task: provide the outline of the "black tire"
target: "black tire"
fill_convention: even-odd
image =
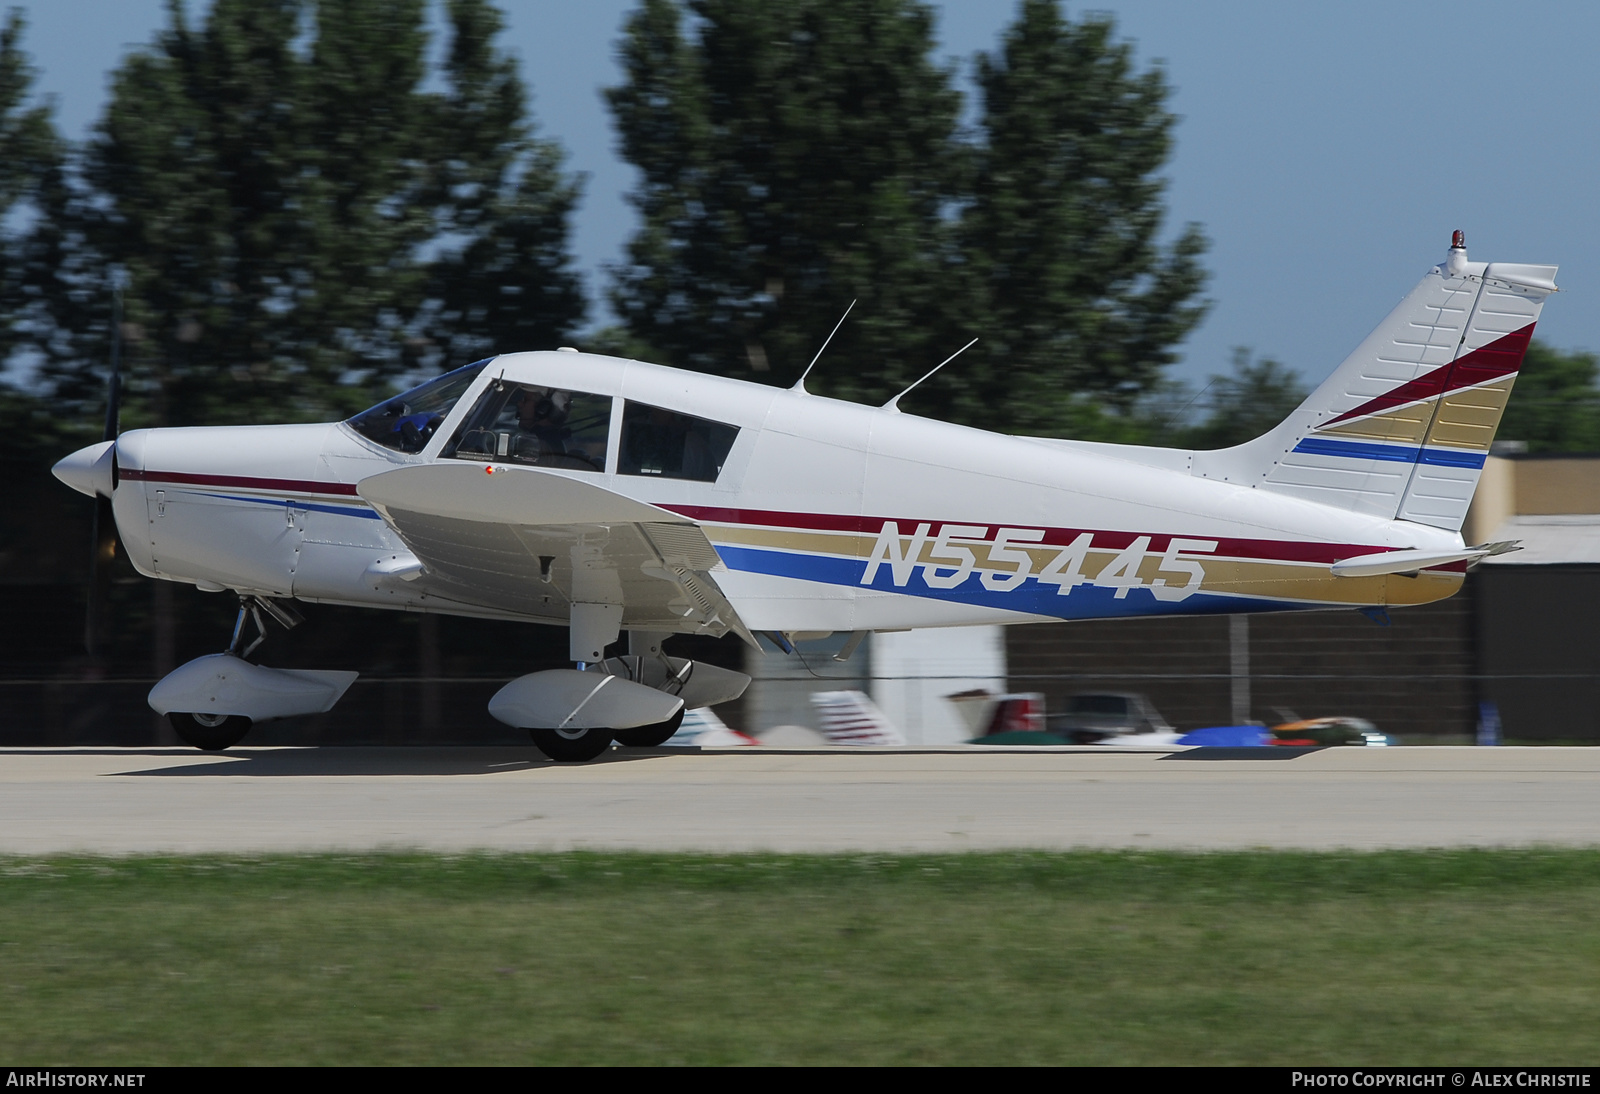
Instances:
[[[681,726],[685,713],[685,708],[681,707],[673,717],[662,722],[615,731],[614,738],[618,744],[629,747],[656,747],[662,745],[676,733]]]
[[[179,738],[189,745],[205,751],[220,751],[239,743],[249,731],[253,724],[251,719],[241,716],[224,716],[173,712],[168,714],[169,721]]]
[[[599,728],[582,731],[572,731],[534,728],[529,730],[534,743],[547,757],[558,762],[584,762],[596,759],[608,749],[613,739],[613,730],[604,728]]]

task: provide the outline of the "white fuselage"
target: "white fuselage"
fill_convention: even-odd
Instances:
[[[510,474],[568,475],[697,523],[722,558],[714,578],[749,629],[800,632],[883,629],[1112,616],[1421,603],[1447,596],[1460,585],[1460,567],[1367,578],[1334,578],[1329,565],[1341,559],[1390,549],[1459,549],[1460,534],[1416,523],[1373,517],[1256,487],[1190,474],[1191,454],[1004,436],[891,411],[631,361],[563,351],[503,355],[485,368],[420,451],[410,454],[375,444],[345,423],[130,431],[118,440],[121,481],[112,501],[123,543],[139,572],[206,588],[356,605],[560,622],[566,618],[455,599],[422,581],[373,581],[373,565],[407,550],[399,535],[358,492],[364,479],[403,466],[435,462],[489,384],[525,381],[614,399],[606,466],[601,470],[501,467]],[[623,406],[629,402],[686,414],[739,429],[714,482],[620,472]]]

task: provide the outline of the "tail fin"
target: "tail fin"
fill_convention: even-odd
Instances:
[[[1469,262],[1459,231],[1447,261],[1431,270],[1351,356],[1279,427],[1252,442],[1222,451],[1194,454],[1194,475],[1243,483],[1353,511],[1458,531],[1462,525],[1495,432],[1545,299],[1555,291],[1555,266]]]
[[[867,695],[858,690],[815,692],[809,697],[822,722],[821,730],[831,744],[862,746],[903,746],[907,743],[904,737]]]

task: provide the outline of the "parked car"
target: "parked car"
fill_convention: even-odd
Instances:
[[[1083,693],[1068,697],[1065,712],[1047,715],[1046,724],[1048,730],[1074,743],[1087,744],[1106,742],[1109,738],[1136,737],[1152,734],[1173,734],[1173,728],[1154,707],[1145,695],[1137,693]]]
[[[1385,747],[1395,743],[1389,736],[1378,731],[1375,725],[1366,719],[1338,716],[1292,720],[1271,727],[1273,745],[1306,747],[1315,746],[1350,745],[1374,747]]]

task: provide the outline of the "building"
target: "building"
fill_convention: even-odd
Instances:
[[[1480,697],[1497,704],[1507,737],[1525,740],[1600,740],[1600,484],[1600,456],[1533,456],[1518,454],[1488,459],[1464,533],[1470,542],[1519,541],[1522,549],[1486,560],[1473,575]]]

